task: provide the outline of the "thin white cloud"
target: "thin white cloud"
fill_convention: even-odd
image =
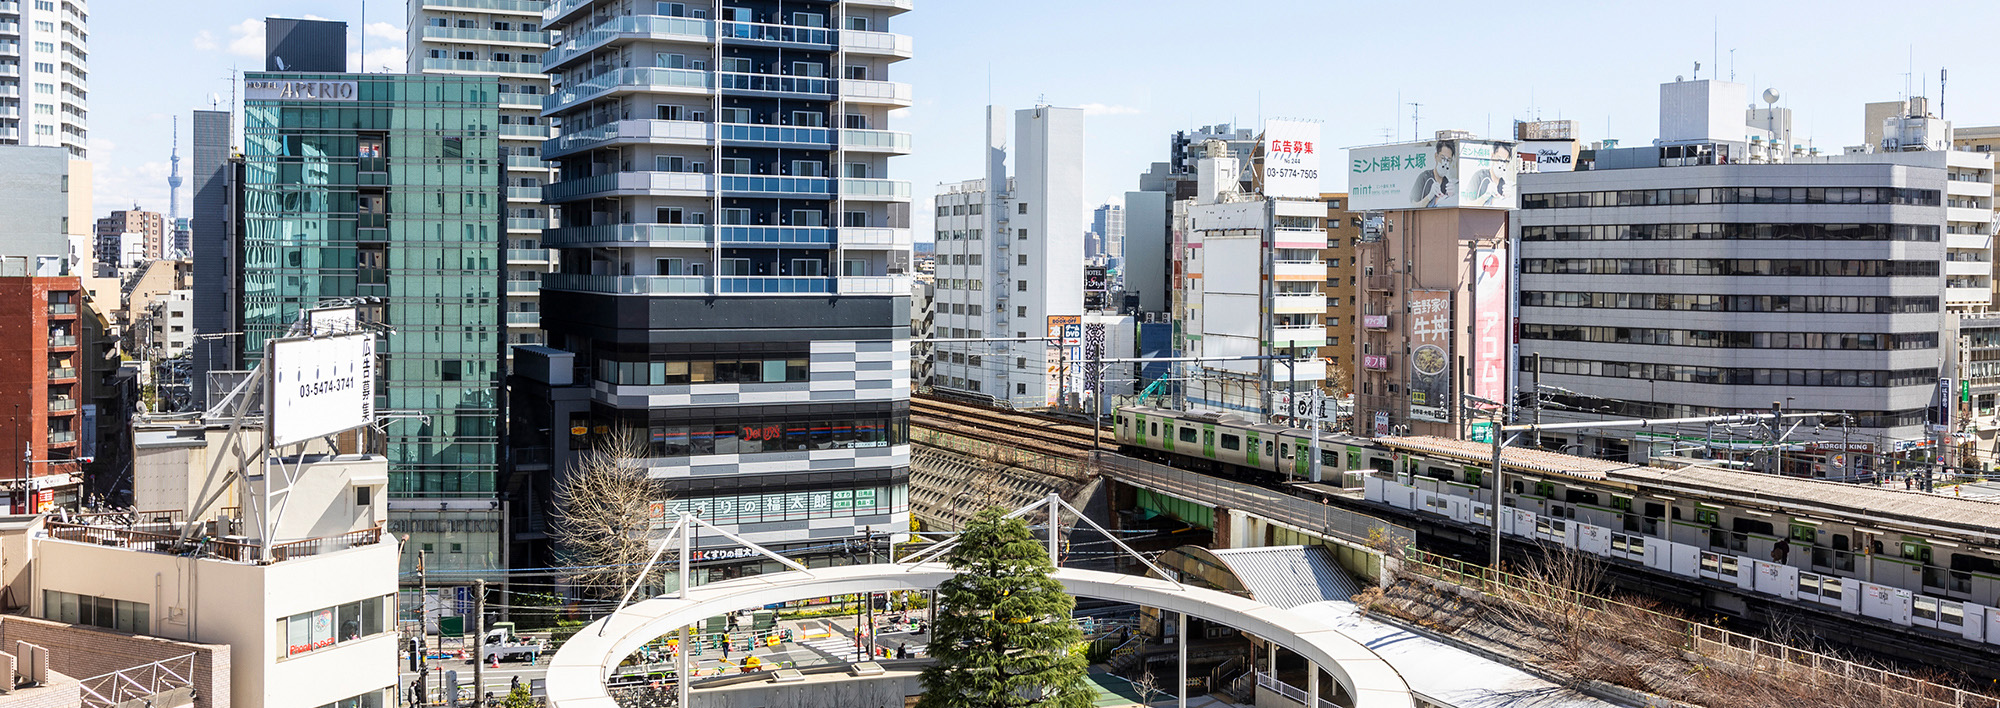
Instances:
[[[1142,113],[1140,109],[1132,107],[1119,105],[1110,105],[1098,103],[1089,103],[1078,106],[1086,116],[1111,115],[1132,115]]]
[[[389,39],[400,43],[406,40],[406,36],[402,28],[385,22],[374,22],[365,26],[365,34],[370,37]]]
[[[228,44],[229,53],[248,57],[263,58],[265,50],[265,28],[263,20],[258,18],[250,18],[229,27],[228,31],[235,37]]]
[[[193,47],[199,51],[211,51],[216,49],[218,45],[213,34],[207,30],[200,30],[193,39]]]
[[[407,57],[403,47],[396,47],[369,49],[365,60],[357,53],[351,51],[348,55],[349,66],[354,68],[359,61],[357,71],[364,73],[404,73]]]

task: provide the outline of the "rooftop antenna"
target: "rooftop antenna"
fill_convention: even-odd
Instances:
[[[1937,112],[1938,118],[1942,120],[1944,117],[1945,95],[1945,87],[1948,76],[1947,68],[1940,68],[1940,80],[1938,108]]]
[[[1698,60],[1693,63],[1693,69],[1692,80],[1699,81],[1699,71],[1702,65]]]
[[[1711,67],[1719,67],[1719,17],[1712,15],[1712,50]],[[1698,74],[1699,67],[1697,61],[1697,66],[1696,73]]]
[[[359,43],[358,42],[359,56],[360,72],[365,74],[367,25],[366,18],[366,0],[360,0],[360,21],[361,29]]]
[[[1734,55],[1737,50],[1738,49],[1732,48],[1730,55],[1731,59],[1729,65],[1730,69],[1729,78],[1730,82],[1734,82],[1736,78],[1736,74],[1734,60]]]
[[[1413,140],[1421,139],[1420,122],[1420,111],[1423,104],[1415,102],[1409,103],[1413,108],[1412,116],[1413,130]]]

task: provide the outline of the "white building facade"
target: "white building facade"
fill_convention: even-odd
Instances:
[[[509,344],[539,344],[546,340],[540,329],[540,281],[543,274],[553,270],[554,252],[543,245],[542,230],[552,226],[549,207],[541,204],[541,188],[555,178],[554,165],[541,159],[542,144],[556,134],[551,120],[541,116],[542,100],[549,92],[549,80],[540,63],[550,44],[549,34],[542,30],[542,15],[548,0],[410,0],[408,25],[408,68],[411,73],[490,76],[499,78],[499,135],[507,171],[506,204],[506,325]]]
[[[83,0],[25,0],[0,4],[0,144],[13,144],[66,147],[74,160],[87,158],[87,108],[88,6]]]
[[[1003,108],[988,107],[985,177],[949,186],[937,199],[935,336],[944,339],[985,339],[994,341],[950,342],[936,346],[933,388],[1014,408],[1043,408],[1080,400],[1083,377],[1081,358],[1085,234],[1082,195],[1084,133],[1083,110],[1043,106],[1014,112],[1014,143],[1007,143],[1007,115]],[[1015,161],[1013,178],[1007,178],[1007,159],[1011,155]]]
[[[1174,203],[1173,256],[1180,264],[1174,307],[1181,356],[1218,358],[1182,365],[1187,379],[1181,387],[1186,410],[1247,413],[1264,417],[1281,408],[1291,391],[1315,391],[1327,370],[1316,350],[1326,343],[1324,282],[1327,270],[1319,252],[1326,247],[1325,205],[1317,200],[1279,199],[1240,191],[1242,164],[1221,141],[1212,141],[1209,154],[1196,162],[1198,197]],[[1275,359],[1220,361],[1220,357],[1279,357]]]

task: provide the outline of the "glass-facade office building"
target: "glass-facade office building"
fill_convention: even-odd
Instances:
[[[390,531],[410,537],[403,566],[413,570],[417,549],[428,550],[431,572],[504,568],[501,510],[496,488],[505,328],[503,318],[504,169],[498,141],[497,81],[489,77],[368,74],[245,73],[243,160],[236,195],[237,302],[244,368],[254,365],[267,339],[284,334],[304,308],[361,298],[360,316],[382,328],[376,408],[384,414],[378,439],[390,463]]]

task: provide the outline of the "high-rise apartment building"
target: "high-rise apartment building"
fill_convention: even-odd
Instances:
[[[224,341],[239,343],[232,369],[253,367],[268,339],[285,334],[305,308],[353,304],[361,321],[380,328],[376,409],[399,414],[383,421],[378,437],[389,463],[389,530],[406,536],[404,569],[414,570],[417,550],[427,550],[430,570],[487,570],[507,567],[500,534],[505,511],[497,492],[500,392],[505,341],[501,313],[503,161],[499,153],[497,78],[468,76],[246,72],[244,146],[233,191],[235,235],[229,293],[213,300],[198,291],[196,310],[227,299],[237,318]],[[202,122],[197,120],[197,181],[201,179]]]
[[[157,260],[164,257],[162,249],[169,243],[165,217],[159,213],[135,209],[114,211],[110,216],[98,219],[95,226],[96,238],[96,259],[98,263],[122,266],[127,234],[136,234],[142,260]]]
[[[892,65],[912,55],[911,38],[885,31],[912,0],[656,2],[565,0],[544,14],[544,28],[563,39],[541,57],[555,87],[542,112],[563,130],[542,155],[557,163],[561,179],[542,190],[561,225],[544,233],[544,244],[561,250],[558,270],[543,279],[542,301],[549,346],[517,348],[512,410],[516,469],[538,477],[531,495],[547,504],[550,474],[566,474],[576,454],[616,434],[638,435],[649,446],[648,472],[665,483],[668,508],[689,510],[774,550],[819,563],[842,562],[908,528],[909,276],[893,269],[909,246],[909,183],[888,179],[890,157],[910,152],[909,134],[888,131],[890,111],[911,105],[911,86],[888,81]],[[703,535],[695,560],[725,561],[746,555],[728,539]],[[722,576],[756,570],[725,562],[706,570]]]
[[[1247,413],[1266,418],[1283,412],[1293,393],[1315,390],[1327,374],[1317,350],[1326,343],[1324,283],[1328,272],[1320,253],[1326,246],[1326,208],[1319,200],[1316,180],[1302,189],[1282,190],[1260,177],[1264,164],[1276,164],[1283,153],[1318,156],[1316,125],[1305,140],[1280,139],[1274,120],[1260,137],[1251,139],[1250,163],[1242,162],[1234,140],[1211,139],[1190,148],[1196,188],[1193,198],[1174,202],[1172,250],[1177,280],[1171,312],[1178,326],[1178,353],[1204,359],[1185,365],[1180,397],[1186,410]]]
[[[541,187],[554,180],[554,164],[542,160],[543,143],[554,135],[553,120],[542,116],[542,102],[551,85],[540,64],[550,44],[548,33],[542,30],[542,14],[549,0],[411,0],[407,25],[410,73],[489,76],[499,79],[499,123],[496,128],[509,175],[506,187],[506,319],[508,344],[542,344],[539,289],[542,275],[553,270],[553,251],[543,245],[542,231],[550,226],[550,208],[541,203]]]
[[[1083,391],[1079,344],[1064,329],[1081,329],[1084,310],[1084,242],[1082,192],[1084,127],[1082,110],[1044,106],[1014,112],[1014,140],[1009,147],[1007,111],[989,106],[985,177],[951,186],[936,199],[936,332],[943,338],[1017,339],[1048,336],[1061,340],[962,342],[943,343],[935,348],[932,388],[1015,408],[1053,407]],[[1007,157],[1015,158],[1014,177],[1007,177]]]
[[[87,159],[87,108],[88,8],[83,0],[24,0],[0,4],[0,144],[11,144],[65,147],[73,159]]]
[[[194,272],[192,324],[196,333],[190,371],[192,399],[197,407],[206,408],[209,373],[234,369],[233,341],[241,307],[233,296],[233,280],[240,267],[233,242],[234,226],[230,216],[232,116],[228,111],[193,111],[191,123],[191,162],[192,190],[189,252],[193,261],[205,265]]]
[[[0,464],[0,507],[14,514],[33,514],[54,506],[74,508],[81,485],[84,429],[81,403],[85,400],[84,381],[94,373],[81,319],[89,316],[78,276],[36,276],[31,269],[34,258],[9,256],[0,259],[0,337],[11,343],[0,355],[0,412],[8,417],[0,436],[9,441]]]
[[[1123,246],[1125,234],[1124,211],[1123,204],[1105,204],[1093,209],[1090,231],[1091,238],[1086,243],[1085,258],[1094,262],[1114,265],[1123,259]]]

